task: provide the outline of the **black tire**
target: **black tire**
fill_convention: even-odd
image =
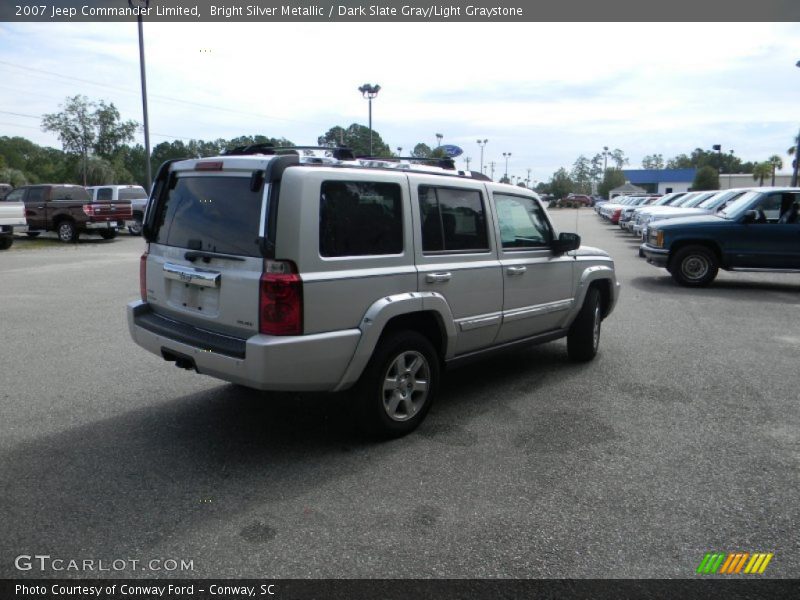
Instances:
[[[439,358],[436,351],[428,339],[416,331],[402,331],[388,334],[380,341],[354,390],[354,397],[359,427],[366,435],[383,439],[400,437],[413,431],[424,419],[433,403],[440,376]],[[387,389],[386,381],[394,379],[395,388]],[[417,388],[424,382],[424,390]],[[402,363],[406,370],[399,368]]]
[[[30,238],[36,238],[42,233],[37,231],[35,232],[26,232],[26,235]]]
[[[109,229],[107,230],[101,230],[98,232],[101,237],[105,240],[110,240],[116,238],[118,233],[116,229]]]
[[[128,231],[131,235],[136,236],[140,236],[142,233],[142,217],[138,216],[135,216],[134,220],[132,225],[128,226]]]
[[[5,250],[11,247],[13,243],[13,235],[2,235],[0,238],[0,250]]]
[[[67,243],[74,243],[78,241],[78,232],[73,222],[68,220],[65,220],[58,223],[56,230],[60,241]]]
[[[703,287],[708,285],[714,280],[718,273],[719,267],[717,259],[713,251],[705,246],[691,245],[679,249],[671,259],[669,265],[669,271],[675,281],[681,285],[688,287]]]
[[[602,318],[602,305],[599,290],[595,287],[590,287],[584,300],[583,305],[570,328],[567,338],[567,348],[569,359],[578,362],[586,362],[592,360],[596,355],[599,347],[600,333]]]

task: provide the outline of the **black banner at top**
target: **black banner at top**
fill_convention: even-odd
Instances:
[[[15,22],[82,22],[127,21],[140,17],[153,22],[371,22],[588,22],[754,22],[800,22],[800,2],[796,0],[760,0],[756,3],[743,0],[450,0],[439,2],[415,0],[4,0],[0,5],[0,21]]]

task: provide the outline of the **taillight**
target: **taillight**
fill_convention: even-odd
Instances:
[[[302,314],[303,310],[302,293],[302,281],[299,275],[295,273],[291,263],[284,261],[267,261],[260,279],[259,306],[259,333],[273,335],[302,335]]]
[[[146,250],[141,257],[140,260],[139,276],[140,282],[140,295],[143,302],[147,301],[146,274],[148,253]]]
[[[84,204],[82,207],[83,212],[88,216],[92,217],[95,216],[95,206],[91,204]]]

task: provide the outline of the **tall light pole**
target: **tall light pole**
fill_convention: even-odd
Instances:
[[[480,148],[480,160],[481,172],[483,172],[484,156],[484,147],[485,145],[488,141],[488,139],[479,140],[476,141]]]
[[[138,33],[140,64],[140,73],[142,94],[143,116],[143,129],[145,145],[146,161],[146,187],[149,194],[152,183],[151,160],[151,155],[149,133],[149,125],[146,82],[146,73],[144,52],[143,27],[141,9],[137,17],[138,25]],[[150,0],[128,0],[129,6],[133,9],[137,8],[142,9],[148,8]]]
[[[377,97],[377,95],[381,88],[380,85],[373,85],[366,83],[361,86],[357,89],[362,93],[362,98],[368,99],[369,109],[369,123],[370,145],[370,156],[373,156],[373,140],[372,117],[372,100]]]
[[[497,164],[493,161],[492,160],[489,164],[490,166],[490,177],[492,181],[494,181],[495,165]]]
[[[508,179],[508,160],[512,153],[511,152],[505,153],[507,152],[503,152],[502,155],[504,157],[505,161],[505,172],[504,177],[507,181]]]
[[[440,147],[442,139],[443,139],[443,134],[439,133],[436,133],[435,136],[437,139],[437,148]]]
[[[398,157],[402,156],[402,147],[399,146],[397,147]]]
[[[798,172],[800,165],[800,132],[799,130],[798,135],[796,142],[793,165],[793,169],[792,184],[793,187],[798,185]],[[796,62],[796,67],[800,68],[800,61]]]
[[[464,159],[466,164],[466,168],[465,170],[469,171],[469,167],[471,159],[470,157],[465,157]]]
[[[722,166],[721,151],[722,147],[721,144],[716,144],[712,146],[713,150],[717,151],[718,157],[718,173],[721,174],[722,172]]]
[[[604,146],[603,148],[604,164],[604,177],[607,170],[607,163],[608,153],[608,146]]]

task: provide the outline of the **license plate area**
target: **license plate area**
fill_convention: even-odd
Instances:
[[[176,309],[204,315],[210,317],[215,317],[219,315],[219,303],[221,280],[221,274],[210,271],[205,271],[183,266],[166,263],[163,268],[168,305]]]

